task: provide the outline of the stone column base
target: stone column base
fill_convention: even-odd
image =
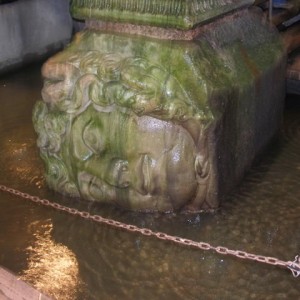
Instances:
[[[95,201],[112,203],[130,210],[167,212],[174,211],[197,212],[218,208],[222,198],[240,181],[258,153],[263,149],[277,131],[281,120],[285,90],[285,54],[277,32],[266,23],[258,10],[245,9],[205,25],[200,35],[189,41],[163,40],[128,34],[95,30],[89,30],[79,33],[74,41],[67,49],[50,59],[43,67],[45,82],[43,90],[43,101],[37,103],[34,113],[34,125],[39,135],[38,144],[47,169],[46,175],[49,186],[59,192]]]

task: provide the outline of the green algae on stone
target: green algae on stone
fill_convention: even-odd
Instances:
[[[237,9],[243,7],[252,5],[254,0],[73,0],[71,6],[72,14],[75,18],[89,20],[97,20],[148,25],[163,27],[173,27],[184,30],[193,28],[196,25]]]
[[[260,12],[244,10],[205,26],[203,34],[193,41],[182,41],[151,39],[146,37],[89,30],[80,33],[69,47],[49,60],[43,67],[44,87],[42,92],[43,102],[38,102],[35,108],[34,119],[35,128],[39,135],[38,144],[47,167],[46,179],[50,187],[65,194],[78,195],[89,200],[112,203],[131,210],[150,211],[196,211],[217,208],[223,196],[239,181],[254,159],[276,132],[280,123],[284,96],[285,55],[277,32],[264,25]]]

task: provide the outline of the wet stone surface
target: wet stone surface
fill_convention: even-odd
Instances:
[[[18,274],[26,281],[57,299],[231,299],[296,299],[300,297],[299,278],[294,278],[289,270],[179,246],[170,243],[115,229],[37,205],[1,192],[0,197],[1,212],[0,225],[0,264]],[[217,214],[182,215],[178,214],[141,214],[117,209],[113,207],[61,196],[47,189],[43,176],[43,165],[36,147],[36,137],[31,121],[31,111],[35,101],[40,97],[41,82],[40,65],[0,78],[0,184],[8,185],[26,192],[95,214],[174,235],[259,254],[277,257],[283,260],[293,260],[300,250],[300,191],[299,187],[300,173],[300,109],[299,100],[290,98],[286,106],[281,136],[266,152],[248,174],[240,186],[225,200]]]
[[[84,0],[73,0],[71,6],[72,15],[78,19],[106,20],[116,22],[153,25],[163,27],[174,27],[182,29],[188,29],[193,27],[197,24],[209,21],[216,17],[233,11],[243,7],[248,7],[254,3],[250,0],[191,0],[139,0],[128,0],[122,1],[108,0],[104,1],[100,0],[92,0],[88,2]]]
[[[141,36],[86,29],[79,33],[67,49],[50,58],[43,66],[44,85],[42,92],[43,101],[38,101],[33,113],[34,128],[38,134],[38,146],[46,166],[46,180],[49,187],[65,195],[71,195],[94,201],[111,203],[129,210],[148,212],[197,212],[217,209],[221,200],[238,184],[251,165],[256,155],[261,152],[278,131],[281,122],[285,90],[285,53],[277,31],[266,24],[260,11],[254,8],[238,11],[203,27],[203,32],[192,41],[152,39]]]

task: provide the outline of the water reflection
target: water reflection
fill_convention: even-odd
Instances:
[[[50,295],[56,299],[64,299],[68,300],[75,299],[77,295],[82,287],[82,284],[79,275],[79,269],[76,257],[72,251],[62,244],[56,243],[53,240],[51,234],[53,226],[50,218],[46,220],[33,222],[28,225],[28,233],[32,233],[34,237],[34,241],[25,250],[28,256],[27,261],[28,267],[22,272],[21,279],[30,283],[38,289]]]
[[[214,253],[191,249],[98,224],[31,203],[4,193],[0,193],[0,264],[22,276],[44,292],[59,299],[150,299],[210,299],[214,300],[267,299],[300,299],[299,278],[293,278],[289,270],[218,255]],[[295,98],[292,106],[288,103],[281,136],[268,150],[257,165],[252,168],[241,185],[224,202],[221,209],[215,214],[200,214],[188,216],[172,214],[168,215],[154,214],[148,215],[125,211],[112,207],[64,197],[48,190],[44,183],[43,166],[38,154],[35,135],[31,122],[31,112],[33,104],[40,94],[39,66],[9,76],[0,82],[0,98],[2,105],[0,112],[0,183],[9,185],[26,192],[95,214],[174,235],[218,245],[287,260],[293,260],[300,250],[300,105]]]

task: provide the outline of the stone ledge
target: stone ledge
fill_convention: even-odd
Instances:
[[[0,266],[0,299],[5,300],[16,300],[20,299],[25,300],[51,300],[51,298],[41,293],[20,279],[12,273]]]
[[[146,25],[161,27],[169,27],[186,30],[191,28],[200,23],[206,22],[221,15],[225,14],[237,9],[254,4],[252,0],[182,0],[142,0],[138,1],[134,0],[96,0],[92,1],[78,0],[73,0],[71,7],[73,16],[79,19],[92,20],[97,20]]]

